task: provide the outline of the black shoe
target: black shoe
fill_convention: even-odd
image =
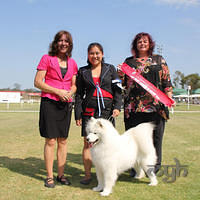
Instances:
[[[49,178],[46,178],[44,182],[45,182],[44,186],[50,188],[54,188],[55,186],[54,182],[52,183],[48,183],[54,180],[52,179],[54,178],[47,177]]]
[[[134,168],[131,168],[130,175],[131,177],[135,177],[136,176],[136,172]]]
[[[89,185],[92,180],[92,178],[88,178],[90,179],[84,179],[79,182],[84,185]]]
[[[65,185],[71,185],[71,182],[66,178],[68,177],[66,177],[63,175],[60,177],[57,176],[56,180],[62,184]]]

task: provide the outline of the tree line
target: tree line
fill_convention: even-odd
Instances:
[[[30,93],[40,92],[40,91],[34,88],[31,88],[21,89],[21,85],[19,83],[15,83],[14,85],[13,83],[13,87],[3,88],[0,89],[0,91],[22,91]]]

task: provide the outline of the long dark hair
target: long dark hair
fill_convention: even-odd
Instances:
[[[139,53],[137,47],[137,41],[143,37],[144,36],[148,37],[149,41],[149,49],[148,54],[149,56],[152,55],[155,47],[155,43],[152,38],[150,34],[143,32],[139,33],[138,33],[133,40],[131,45],[131,49],[134,56],[135,57],[139,57]]]
[[[66,35],[67,39],[69,43],[69,47],[67,51],[67,55],[70,57],[72,56],[73,42],[71,34],[67,31],[63,30],[61,31],[60,31],[55,35],[54,39],[50,45],[49,48],[49,52],[47,53],[51,56],[54,56],[58,55],[59,51],[58,53],[58,42],[62,36],[62,35]]]
[[[96,46],[102,53],[103,54],[104,53],[102,45],[100,43],[94,42],[95,43],[90,43],[87,50],[88,52],[89,54],[89,52],[92,48]],[[87,63],[90,64],[91,64],[89,61],[89,59],[87,59]],[[102,58],[102,63],[104,63],[104,58]]]

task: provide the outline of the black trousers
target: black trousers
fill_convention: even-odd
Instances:
[[[158,113],[155,112],[151,113],[144,113],[140,112],[142,113],[131,113],[130,117],[127,120],[125,117],[125,129],[127,130],[140,124],[146,122],[154,122],[156,125],[155,129],[153,132],[153,141],[156,152],[157,158],[157,162],[155,166],[155,172],[156,174],[159,170],[161,166],[162,158],[162,144],[164,132],[165,126],[165,119],[161,117]]]

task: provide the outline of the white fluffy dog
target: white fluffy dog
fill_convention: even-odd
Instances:
[[[87,135],[87,142],[90,144],[91,150],[92,161],[95,166],[98,183],[97,187],[92,188],[95,191],[99,191],[102,196],[108,196],[112,191],[112,187],[114,186],[119,174],[129,169],[135,167],[137,174],[137,178],[141,178],[145,175],[144,170],[150,179],[150,185],[157,185],[157,179],[153,171],[156,160],[156,156],[155,149],[153,145],[152,136],[154,125],[151,123],[144,123],[130,129],[121,135],[119,134],[110,121],[101,118],[99,119],[91,118],[88,122],[86,127]]]

